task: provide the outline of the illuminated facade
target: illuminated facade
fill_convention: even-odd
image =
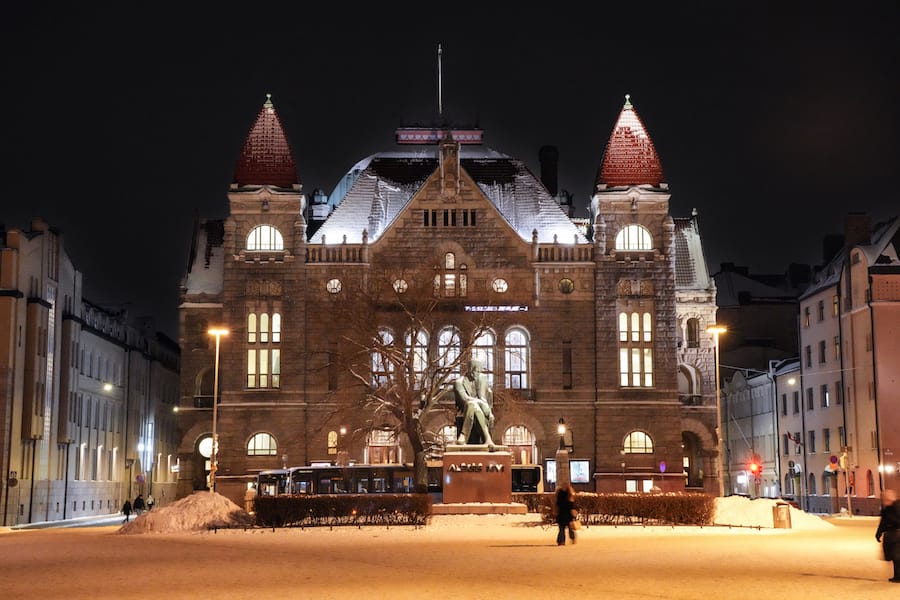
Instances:
[[[713,342],[706,328],[715,322],[715,287],[706,267],[696,216],[673,218],[669,213],[669,192],[654,145],[629,100],[623,106],[599,164],[587,222],[574,221],[522,161],[484,146],[482,131],[397,130],[397,141],[412,150],[378,153],[356,163],[328,199],[317,195],[308,207],[287,140],[270,99],[248,135],[229,193],[227,219],[198,221],[181,293],[179,338],[183,359],[179,421],[181,430],[179,495],[207,487],[209,462],[200,446],[211,435],[214,346],[207,328],[222,325],[232,332],[222,340],[218,414],[219,455],[216,489],[239,503],[258,470],[336,460],[339,451],[358,463],[412,462],[409,442],[391,419],[356,409],[360,392],[334,358],[346,350],[345,321],[335,307],[358,288],[384,276],[397,296],[428,288],[440,323],[432,330],[409,334],[397,318],[397,304],[370,305],[381,342],[407,348],[423,358],[414,371],[473,343],[499,398],[493,438],[512,448],[514,463],[546,464],[558,447],[557,423],[562,416],[568,426],[573,458],[588,460],[590,476],[578,489],[608,491],[660,489],[718,491]],[[445,440],[455,439],[455,424],[450,416],[432,427]],[[388,367],[372,359],[371,379],[389,377]]]

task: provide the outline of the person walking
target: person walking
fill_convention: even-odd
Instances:
[[[145,509],[146,505],[144,500],[142,494],[138,494],[134,501],[133,506],[136,516],[140,516]]]
[[[148,497],[146,503],[148,512],[152,510],[155,504],[155,500],[151,493]]]
[[[561,546],[565,545],[567,532],[572,544],[576,543],[576,536],[574,526],[574,522],[576,518],[574,491],[569,485],[563,485],[556,491],[556,508],[557,512],[556,519],[558,526],[557,544]]]
[[[888,581],[895,583],[900,583],[900,532],[900,506],[897,501],[897,492],[892,489],[884,489],[882,496],[882,508],[880,514],[880,519],[875,536],[877,541],[882,542],[884,559],[893,563],[893,575]]]
[[[130,500],[126,499],[121,510],[125,517],[123,523],[128,523],[130,515],[132,511],[132,505]]]

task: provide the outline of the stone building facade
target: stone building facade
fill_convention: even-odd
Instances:
[[[93,304],[82,297],[82,273],[74,267],[65,250],[62,234],[37,218],[28,230],[0,231],[0,412],[0,523],[5,526],[118,513],[125,499],[140,493],[153,494],[162,503],[175,497],[175,421],[173,411],[177,400],[179,351],[175,342],[146,325],[129,320],[125,311],[113,311]]]
[[[484,146],[481,130],[397,130],[398,144],[415,144],[411,150],[379,153],[357,162],[327,202],[335,208],[312,229],[294,158],[271,100],[266,101],[246,141],[228,194],[229,214],[225,220],[197,222],[188,270],[181,289],[180,342],[183,353],[180,412],[179,495],[208,486],[214,386],[215,342],[207,332],[211,326],[226,326],[231,334],[221,338],[216,432],[219,438],[216,490],[239,502],[260,469],[336,460],[338,450],[357,463],[411,463],[415,454],[400,413],[367,410],[361,397],[372,392],[371,382],[396,376],[375,354],[373,338],[385,356],[394,350],[414,359],[407,364],[415,378],[442,368],[452,377],[469,353],[482,359],[497,398],[494,440],[512,448],[514,463],[547,465],[561,442],[556,426],[563,419],[571,457],[589,460],[591,478],[579,489],[604,491],[685,490],[718,491],[713,341],[706,328],[715,323],[715,287],[705,264],[696,215],[674,219],[669,212],[669,192],[653,142],[627,99],[600,161],[586,229],[579,226],[521,161]],[[452,410],[422,416],[430,433],[429,458],[440,455],[442,443],[456,438]],[[411,330],[409,307],[417,294],[430,300],[425,314]],[[369,326],[368,343],[353,335],[362,320]],[[365,358],[347,361],[354,349]],[[422,390],[423,407],[433,398]]]

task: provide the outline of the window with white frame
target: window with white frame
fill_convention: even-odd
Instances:
[[[618,320],[619,342],[620,386],[625,387],[650,387],[654,386],[653,375],[653,326],[651,312],[644,307],[640,310],[636,310],[626,307],[620,310]]]
[[[377,333],[373,341],[374,345],[372,352],[372,368],[373,384],[377,386],[386,385],[392,380],[394,369],[393,355],[395,351],[394,346],[394,335],[388,328],[380,328]]]
[[[623,445],[624,452],[627,454],[649,454],[653,453],[653,443],[651,437],[646,433],[642,431],[633,431],[625,437]]]
[[[446,252],[443,257],[442,266],[434,276],[434,292],[435,296],[451,297],[467,297],[467,266],[464,264],[458,264],[455,254],[451,252]]]
[[[249,312],[247,318],[247,388],[280,388],[281,358],[281,315],[277,312],[272,313],[264,312]]]
[[[255,433],[250,439],[247,446],[247,456],[272,456],[277,454],[277,444],[275,439],[270,433]]]
[[[444,373],[444,377],[449,377],[448,381],[452,381],[459,377],[460,371],[459,359],[461,350],[459,332],[455,327],[447,326],[440,330],[438,336],[438,364]]]
[[[404,347],[407,364],[411,367],[415,378],[415,385],[421,384],[428,361],[428,334],[422,329],[416,330],[408,330],[404,338]]]
[[[488,385],[493,387],[494,381],[494,359],[496,340],[494,332],[489,329],[484,329],[477,333],[473,342],[472,353],[472,358],[479,360],[482,366],[482,372],[486,374],[488,378]]]
[[[645,251],[653,249],[652,237],[646,228],[637,224],[631,224],[620,229],[616,236],[615,243],[616,250],[634,250]]]
[[[271,225],[260,225],[253,228],[248,235],[246,243],[246,250],[251,251],[284,251],[284,244],[282,235],[277,228]]]
[[[528,389],[530,342],[528,332],[520,327],[515,327],[508,330],[505,337],[505,388],[510,389]]]

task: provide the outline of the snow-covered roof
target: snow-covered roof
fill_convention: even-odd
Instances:
[[[335,191],[339,203],[329,217],[310,239],[311,244],[344,242],[361,244],[363,230],[367,230],[370,243],[378,239],[438,167],[437,147],[418,147],[408,151],[394,151],[375,154],[357,163],[344,179],[346,191],[339,186]],[[523,162],[482,146],[460,146],[460,164],[523,240],[532,241],[532,231],[537,231],[539,242],[552,243],[555,235],[559,241],[587,243],[587,240]]]
[[[187,273],[183,281],[184,292],[186,296],[216,295],[222,292],[223,286],[224,258],[224,222],[220,220],[201,221],[196,229]]]
[[[675,228],[675,245],[676,257],[675,261],[676,277],[676,289],[709,289],[711,281],[706,263],[698,226],[695,217],[687,218],[674,218]]]

